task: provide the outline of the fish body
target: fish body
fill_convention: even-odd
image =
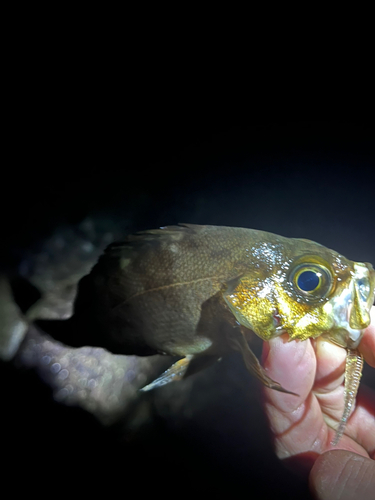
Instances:
[[[116,353],[146,355],[157,353],[183,357],[158,379],[143,389],[148,390],[181,378],[201,369],[234,349],[239,350],[242,354],[246,367],[268,387],[284,392],[290,392],[268,376],[249,347],[248,341],[253,332],[265,341],[285,333],[292,339],[305,340],[323,335],[330,341],[347,349],[345,388],[345,411],[334,441],[336,445],[344,430],[359,384],[363,360],[357,349],[365,329],[370,324],[370,310],[374,301],[375,285],[375,274],[371,264],[353,262],[338,253],[310,240],[288,238],[262,231],[243,228],[183,224],[143,232],[130,236],[123,242],[110,245],[89,275],[81,280],[71,325],[75,326],[71,332],[88,332],[84,343],[101,345]]]
[[[161,353],[181,356],[202,354],[223,355],[230,349],[233,330],[240,325],[246,330],[254,332],[265,341],[283,333],[288,333],[290,338],[304,340],[324,335],[341,346],[356,349],[364,330],[370,322],[369,312],[374,299],[375,274],[370,264],[355,263],[336,252],[309,240],[287,238],[262,231],[242,228],[184,224],[148,231],[131,236],[123,243],[110,245],[87,278],[90,300],[79,310],[80,299],[77,300],[76,316],[88,310],[95,323],[111,341],[113,349],[121,353],[146,354]]]

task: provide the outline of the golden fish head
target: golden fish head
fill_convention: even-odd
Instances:
[[[247,272],[229,282],[224,294],[224,299],[239,323],[255,332],[262,339],[267,340],[283,333],[288,333],[290,338],[304,340],[324,335],[331,341],[341,346],[354,349],[360,343],[364,330],[370,323],[370,310],[374,301],[375,285],[375,273],[370,263],[355,263],[337,253],[311,241],[295,239],[280,239],[277,245],[269,244],[260,257],[253,259],[251,269]],[[253,251],[256,257],[260,252]]]

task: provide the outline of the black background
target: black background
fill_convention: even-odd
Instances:
[[[28,245],[62,223],[77,223],[87,215],[98,212],[123,218],[129,226],[141,229],[182,222],[240,226],[262,229],[290,236],[307,237],[335,249],[356,260],[371,260],[373,249],[373,193],[375,132],[368,123],[334,121],[328,122],[253,122],[234,117],[201,116],[182,107],[171,113],[169,108],[141,108],[121,117],[115,114],[95,113],[96,107],[77,108],[64,102],[57,102],[52,112],[36,116],[34,107],[27,112],[13,140],[13,155],[8,169],[4,169],[4,193],[3,242],[12,247]]]

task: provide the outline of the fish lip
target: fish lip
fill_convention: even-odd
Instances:
[[[355,312],[354,308],[355,294],[359,281],[363,278],[368,279],[372,284],[375,275],[371,265],[359,263],[354,263],[354,267],[351,279],[348,286],[342,289],[341,293],[332,298],[325,306],[328,313],[330,312],[333,317],[334,326],[330,331],[329,336],[333,341],[347,348],[357,348],[363,336],[365,329],[368,325],[363,328],[354,328],[350,326],[355,322]],[[372,293],[370,288],[368,296],[363,299],[364,304],[361,304],[361,314],[363,319],[363,314],[368,313],[370,308],[369,304]]]
[[[372,299],[370,300],[371,304],[371,306],[375,305],[375,271],[371,263],[366,263],[366,265],[368,269],[369,274],[369,278],[370,284],[372,284],[373,289],[372,294]],[[371,295],[371,290],[370,292],[370,297]]]
[[[328,333],[328,337],[334,342],[344,347],[350,347],[354,348],[358,346],[362,336],[362,331],[351,328],[349,322],[352,309],[353,280],[352,279],[348,287],[343,289],[341,293],[335,296],[330,300],[327,303],[324,307],[327,313],[333,317],[333,326]]]

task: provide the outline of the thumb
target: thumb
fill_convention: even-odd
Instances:
[[[344,500],[375,499],[375,461],[348,451],[340,450],[333,450],[320,455],[316,461],[311,471],[309,479],[309,486],[314,498],[318,500]]]

